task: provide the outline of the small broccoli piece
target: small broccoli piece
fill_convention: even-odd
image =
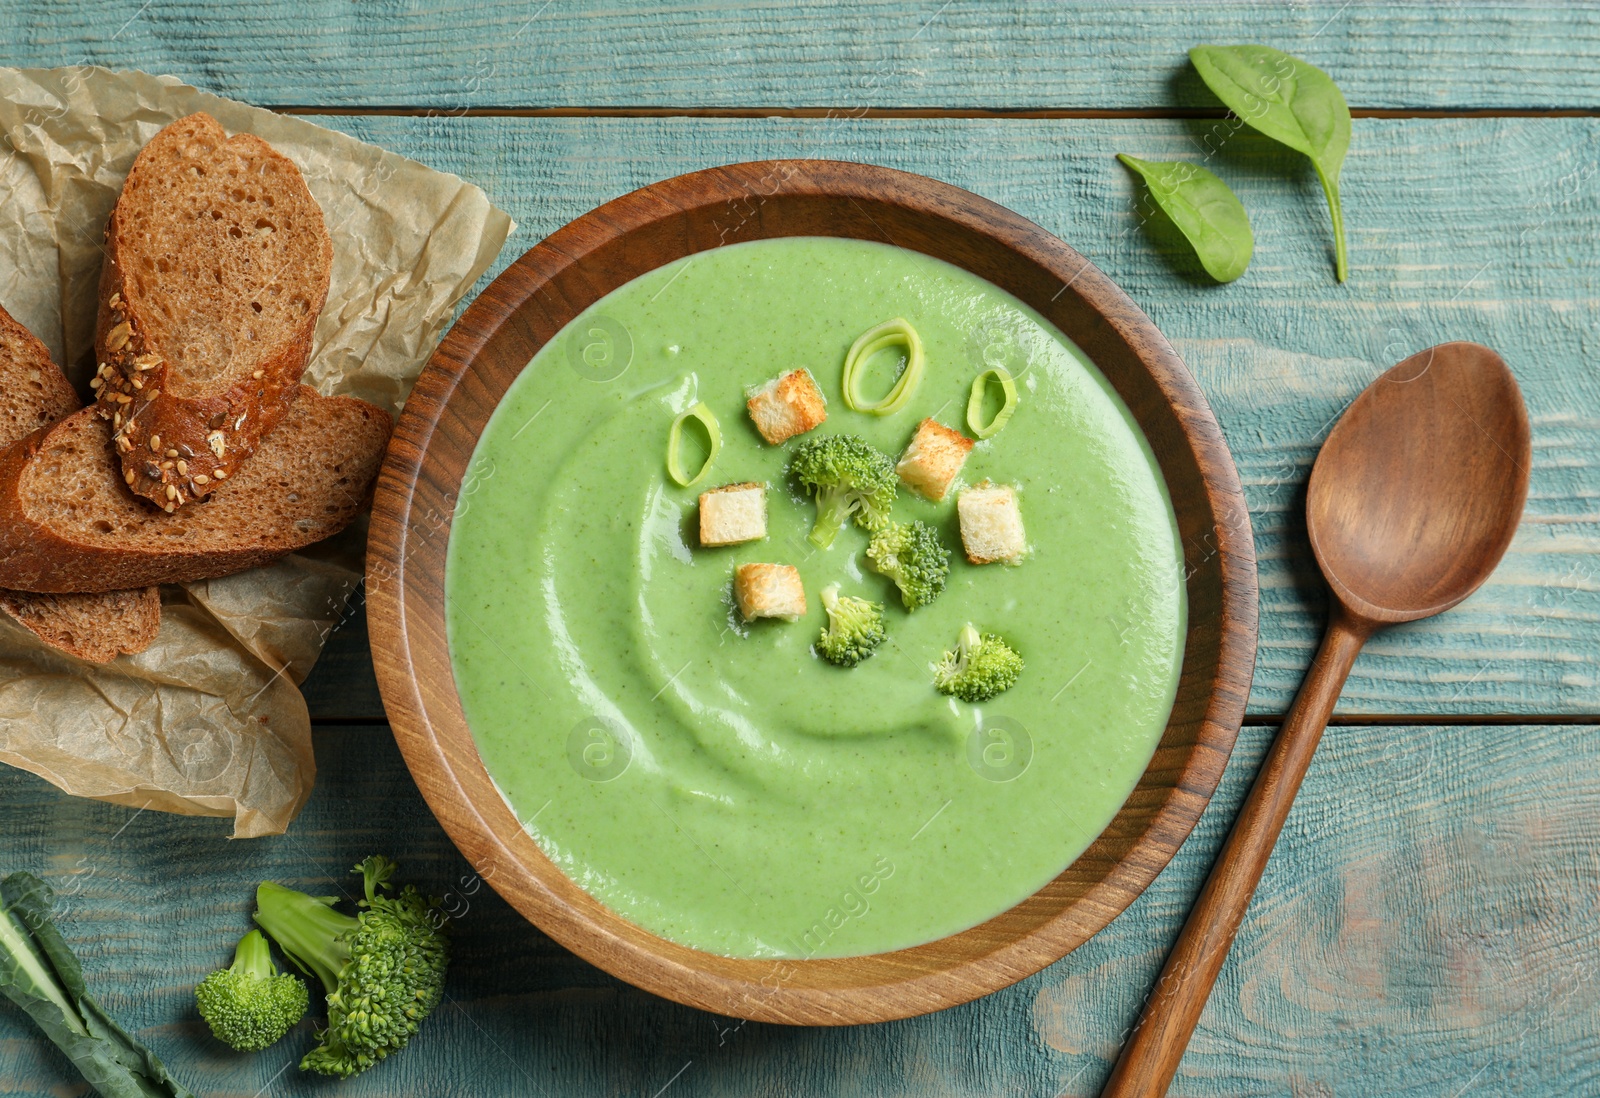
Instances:
[[[354,868],[363,876],[365,898],[357,902],[362,911],[354,917],[333,909],[334,897],[315,897],[265,881],[258,887],[255,920],[299,968],[320,978],[326,990],[328,1026],[318,1034],[321,1043],[303,1058],[299,1067],[341,1077],[353,1076],[406,1045],[422,1020],[440,1003],[449,956],[444,917],[437,899],[425,898],[411,885],[395,896],[382,894],[397,866],[389,859],[374,855]]]
[[[839,595],[841,585],[834,583],[821,590],[821,598],[829,618],[828,626],[823,629],[816,645],[817,652],[830,662],[842,667],[853,667],[872,655],[876,648],[886,637],[883,621],[884,606],[863,598]]]
[[[275,1043],[306,1014],[310,996],[304,983],[296,976],[278,972],[272,961],[268,942],[261,932],[253,929],[239,941],[232,966],[211,973],[196,987],[195,995],[199,1012],[217,1039],[240,1051],[260,1051]]]
[[[951,554],[940,542],[935,529],[920,521],[904,524],[894,523],[876,532],[869,543],[866,556],[874,569],[895,581],[907,610],[913,610],[931,603],[943,592],[949,571]]]
[[[833,542],[839,529],[853,516],[857,524],[872,532],[888,524],[888,515],[896,497],[898,481],[894,460],[855,435],[829,435],[808,440],[797,446],[789,466],[790,473],[799,484],[815,497],[818,517],[808,539],[819,548],[828,548]]]
[[[962,628],[956,649],[946,653],[942,660],[933,666],[936,687],[940,693],[954,696],[971,704],[986,701],[1007,690],[1016,683],[1024,666],[1023,658],[1004,640],[996,634],[981,634],[969,623]]]

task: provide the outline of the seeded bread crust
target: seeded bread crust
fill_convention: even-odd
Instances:
[[[112,440],[130,489],[171,513],[211,492],[238,469],[289,411],[310,354],[314,329],[329,288],[332,248],[321,212],[294,163],[251,134],[227,135],[219,123],[203,112],[174,121],[157,134],[137,156],[107,225],[95,342],[98,368],[94,381],[99,414],[113,425]]]
[[[0,608],[44,643],[79,658],[98,663],[145,650],[154,639],[161,623],[159,589],[147,587],[134,590],[49,595],[0,590]],[[10,444],[75,412],[80,405],[76,394],[41,342],[0,306],[0,445]]]
[[[101,591],[224,576],[257,566],[339,532],[366,506],[392,424],[386,412],[354,397],[323,397],[302,386],[287,415],[235,477],[228,478],[202,503],[169,514],[130,494],[120,479],[109,443],[113,427],[87,408],[0,451],[0,581],[17,590],[52,592]]]

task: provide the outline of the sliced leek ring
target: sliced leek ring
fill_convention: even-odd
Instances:
[[[853,343],[846,356],[842,381],[843,397],[847,407],[854,411],[883,416],[900,411],[910,400],[922,377],[924,370],[924,351],[920,336],[904,318],[896,318],[868,330]],[[859,392],[861,377],[867,362],[875,353],[897,344],[902,345],[906,352],[906,365],[889,392],[877,402],[869,401]]]
[[[710,471],[721,447],[722,439],[719,422],[714,414],[704,402],[698,402],[674,419],[669,432],[667,456],[667,471],[673,481],[681,487],[691,487],[703,480]],[[681,453],[682,433],[685,422],[692,418],[697,420],[705,429],[709,442],[709,452],[699,470],[691,477],[683,470]]]
[[[1004,427],[1015,411],[1019,401],[1017,389],[1011,374],[1005,368],[996,366],[981,372],[975,379],[972,386],[967,409],[967,425],[977,439],[986,439],[997,433]],[[983,423],[983,408],[991,378],[997,380],[1004,395],[1004,403],[987,424]]]

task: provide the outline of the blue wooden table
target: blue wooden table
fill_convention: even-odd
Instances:
[[[587,208],[653,180],[721,162],[783,156],[853,158],[921,172],[971,189],[1033,218],[1092,258],[1152,315],[1186,359],[1215,408],[1246,486],[1261,564],[1261,646],[1248,722],[1214,803],[1170,869],[1104,933],[1047,971],[984,1000],[923,1019],[837,1031],[744,1025],[658,1000],[604,975],[551,943],[478,882],[430,817],[389,738],[359,616],[338,631],[305,689],[317,729],[318,790],[286,836],[230,843],[226,821],[178,818],[67,798],[29,774],[0,772],[0,870],[33,869],[68,899],[62,923],[103,1002],[201,1093],[400,1095],[1089,1095],[1098,1089],[1307,664],[1325,607],[1303,534],[1303,483],[1330,420],[1378,371],[1442,339],[1475,339],[1499,349],[1521,380],[1535,428],[1532,486],[1522,530],[1490,584],[1448,616],[1384,634],[1362,656],[1173,1089],[1176,1095],[1600,1095],[1600,247],[1600,6],[1587,5],[1299,3],[996,5],[967,0],[624,4],[592,0],[454,0],[223,5],[199,0],[10,0],[0,11],[0,64],[138,67],[343,130],[479,184],[520,223],[494,270]],[[462,910],[447,1002],[408,1051],[340,1085],[296,1071],[311,1023],[263,1055],[231,1054],[208,1038],[191,991],[247,926],[254,883],[268,877],[327,893],[350,864],[380,850]],[[1308,163],[1227,121],[1184,58],[1191,44],[1263,41],[1315,62],[1339,81],[1357,116],[1344,181],[1352,276],[1333,283],[1325,209]],[[1139,224],[1131,182],[1112,154],[1201,159],[1205,148],[1252,212],[1258,251],[1246,278],[1218,288]],[[0,1010],[0,1094],[83,1094],[72,1067],[9,1008]]]

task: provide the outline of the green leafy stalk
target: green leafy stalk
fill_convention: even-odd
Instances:
[[[194,1098],[190,1091],[172,1078],[159,1058],[112,1020],[86,991],[80,964],[51,921],[53,895],[48,886],[30,873],[18,872],[0,880],[0,991],[26,1012],[51,1041],[71,1059],[88,1082],[105,1098]]]
[[[1247,44],[1227,46],[1201,45],[1190,50],[1190,57],[1202,79],[1231,111],[1259,132],[1311,158],[1329,206],[1334,238],[1337,280],[1344,282],[1347,276],[1346,240],[1339,191],[1339,175],[1351,140],[1351,119],[1345,97],[1328,74],[1307,62],[1268,46]]]
[[[1221,179],[1205,168],[1188,162],[1152,162],[1120,153],[1118,159],[1143,178],[1154,201],[1190,243],[1205,270],[1219,282],[1231,282],[1245,273],[1253,254],[1253,235],[1247,213],[1239,200]]]

